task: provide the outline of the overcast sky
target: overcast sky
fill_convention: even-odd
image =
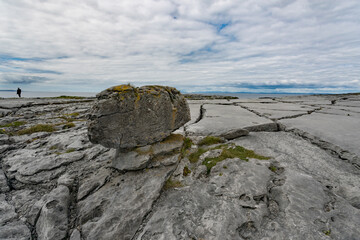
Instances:
[[[20,86],[23,90],[55,91],[97,92],[114,85],[130,83],[136,86],[154,84],[174,86],[183,91],[191,92],[208,91],[241,92],[326,92],[331,93],[360,91],[360,0],[171,0],[0,0],[0,89],[15,89]]]

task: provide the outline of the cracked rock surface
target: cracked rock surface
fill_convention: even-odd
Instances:
[[[179,131],[183,136],[173,135],[167,140],[135,149],[127,155],[88,141],[87,122],[89,110],[93,105],[95,99],[0,99],[0,106],[0,227],[0,239],[70,239],[74,240],[101,239],[277,239],[359,239],[360,207],[360,169],[359,158],[360,140],[359,133],[360,95],[323,95],[319,96],[301,96],[269,99],[189,100],[191,120]],[[124,157],[133,158],[137,155],[141,166],[130,171],[122,165]],[[46,124],[38,131],[33,127]],[[121,161],[113,160],[116,153]]]

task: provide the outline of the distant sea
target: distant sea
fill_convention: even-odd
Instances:
[[[69,96],[73,96],[90,97],[95,97],[97,93],[87,92],[46,92],[26,91],[22,91],[21,96],[21,97],[28,98],[47,97]],[[0,97],[3,98],[17,98],[18,96],[16,93],[16,91],[0,91]]]
[[[193,94],[216,95],[231,96],[237,97],[241,99],[251,98],[251,99],[263,97],[267,97],[271,98],[276,97],[295,96],[304,95],[304,94],[279,93],[242,93],[220,92],[202,92],[200,93],[190,93]],[[26,98],[49,97],[56,97],[65,95],[66,96],[74,96],[91,97],[95,97],[97,93],[93,92],[52,92],[22,91],[22,97]],[[0,98],[16,98],[18,97],[16,93],[16,91],[8,91],[0,90]]]

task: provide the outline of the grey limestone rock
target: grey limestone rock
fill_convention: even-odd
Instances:
[[[70,240],[81,240],[81,235],[79,231],[80,230],[75,229],[72,233],[70,237]]]
[[[219,136],[224,138],[228,140],[231,140],[239,137],[248,135],[249,133],[249,131],[245,129],[243,129],[239,128],[241,129],[236,129],[230,130],[227,132],[220,134]]]
[[[3,171],[0,168],[0,193],[3,193],[9,191],[9,185],[8,187],[6,176],[5,176]]]
[[[172,134],[162,141],[154,144],[136,148],[129,151],[128,150],[118,149],[116,153],[115,157],[112,162],[113,167],[119,170],[137,170],[142,169],[149,165],[152,160],[154,162],[150,165],[153,167],[163,165],[169,165],[174,163],[178,161],[178,156],[174,158],[175,155],[173,153],[179,152],[179,151],[183,144],[183,136],[178,134]],[[168,155],[164,158],[158,157],[162,155]]]
[[[68,230],[68,215],[69,193],[69,189],[65,186],[61,185],[53,190],[44,205],[42,206],[40,214],[36,224],[36,229],[38,236],[38,240],[47,239],[57,239],[61,240],[66,238]]]
[[[234,137],[244,135],[248,132],[265,131],[277,131],[277,125],[272,121],[268,119],[257,116],[256,114],[244,109],[239,106],[229,105],[224,105],[206,104],[202,107],[205,111],[202,117],[199,121],[186,127],[186,131],[188,135],[193,135],[208,136],[206,135],[222,136],[226,137],[230,139]]]
[[[15,208],[11,205],[5,200],[5,194],[1,194],[0,197],[0,225],[6,224],[8,222],[14,220],[17,216],[16,211],[15,213]]]
[[[124,151],[117,150],[114,160],[112,161],[114,169],[115,168],[121,170],[137,170],[145,168],[148,163],[150,162],[151,158],[151,152],[149,152],[145,151],[151,147],[152,146],[146,146],[144,147],[140,147],[135,150],[123,152]],[[146,150],[144,151],[144,152],[141,150]]]
[[[104,185],[110,178],[112,172],[108,169],[102,168],[96,173],[91,175],[80,182],[80,186],[79,186],[77,198],[78,200],[79,201],[83,199],[92,192],[98,189]]]
[[[28,228],[22,221],[13,221],[15,222],[11,222],[5,225],[0,225],[0,239],[5,240],[28,240],[32,239],[31,236],[30,230]]]
[[[120,239],[127,240],[132,238],[141,224],[144,217],[151,209],[154,202],[159,196],[164,183],[174,168],[174,166],[149,169],[145,171],[128,172],[124,174],[114,178],[97,191],[78,203],[79,216],[78,216],[82,231],[82,235],[86,240],[104,239],[102,240]]]
[[[5,240],[10,239],[14,240],[15,239],[28,240],[32,237],[29,230],[23,222],[18,220],[18,215],[15,211],[15,210],[14,206],[13,206],[7,202],[5,198],[5,194],[1,194],[0,197],[0,239],[4,239]]]
[[[92,109],[90,120],[88,127],[88,133],[90,141],[94,143],[99,143],[106,147],[113,148],[132,148],[151,144],[160,141],[170,135],[170,133],[182,126],[191,119],[188,105],[184,97],[175,88],[160,86],[145,86],[138,88],[126,85],[120,85],[103,91],[97,95],[98,100]]]

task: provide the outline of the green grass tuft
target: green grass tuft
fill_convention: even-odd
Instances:
[[[65,124],[64,125],[62,128],[63,129],[68,129],[76,126],[75,125],[73,122],[69,122]]]
[[[75,149],[73,148],[69,148],[71,149],[67,149],[65,153],[70,153],[75,151]]]
[[[24,129],[17,132],[16,133],[17,135],[21,135],[30,134],[38,132],[54,132],[56,130],[54,126],[53,125],[45,124],[37,124],[39,125],[35,125],[29,128]]]
[[[50,147],[49,150],[54,150],[58,148],[56,145],[54,145]]]
[[[271,172],[276,172],[277,171],[277,167],[276,167],[272,165],[269,167],[269,170],[273,171]]]
[[[66,116],[75,117],[79,116],[80,113],[78,112],[72,112],[74,113],[65,114]]]
[[[331,234],[331,230],[330,230],[323,231],[324,234],[328,236]]]
[[[208,150],[201,148],[200,147],[197,151],[189,155],[189,161],[192,163],[196,163],[199,159],[200,156]]]
[[[24,121],[15,121],[8,124],[2,125],[0,125],[1,128],[6,127],[10,127],[15,128],[23,125],[27,123]]]
[[[57,118],[60,118],[68,122],[72,122],[75,120],[72,118],[70,118],[66,116],[61,116]]]
[[[165,190],[171,189],[174,188],[178,188],[183,187],[183,184],[179,181],[173,181],[170,177],[165,183],[165,184],[163,188]]]
[[[271,158],[268,157],[259,155],[254,152],[254,151],[246,149],[240,146],[228,145],[222,145],[222,152],[219,157],[211,158],[207,158],[201,163],[207,167],[207,173],[209,174],[211,170],[217,163],[229,158],[238,158],[242,160],[247,161],[250,159],[248,158],[253,158],[261,160],[266,160]]]
[[[183,170],[183,176],[188,176],[191,172],[191,171],[186,165]]]
[[[184,142],[181,150],[182,157],[184,157],[186,155],[193,144],[192,140],[189,138],[184,138]]]
[[[198,143],[199,146],[205,146],[203,145],[209,146],[207,145],[212,145],[220,143],[223,143],[224,142],[221,138],[213,136],[207,136]]]
[[[190,138],[186,138],[185,137],[184,142],[183,148],[186,149],[190,149],[193,144],[192,140]]]

